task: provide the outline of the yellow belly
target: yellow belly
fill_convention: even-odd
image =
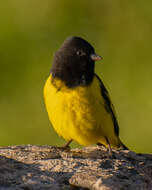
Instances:
[[[93,82],[89,86],[77,87],[70,89],[66,87],[62,81],[55,79],[54,81],[50,75],[46,82],[44,89],[44,97],[47,111],[51,122],[54,128],[58,134],[67,140],[73,140],[77,142],[82,145],[87,145],[94,144],[100,142],[106,145],[105,137],[109,137],[108,138],[112,147],[117,146],[118,142],[117,136],[115,135],[114,130],[113,123],[110,114],[106,110],[104,104],[104,100],[101,95],[99,83],[95,76]]]

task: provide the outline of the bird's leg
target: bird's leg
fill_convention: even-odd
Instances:
[[[64,146],[61,147],[66,149],[71,147],[69,146],[73,140],[69,140]]]
[[[73,140],[69,140],[65,145],[59,147],[55,147],[62,150],[70,151],[70,146],[69,146],[72,141]]]
[[[108,152],[110,157],[112,157],[113,156],[112,149],[109,142],[108,138],[106,136],[106,141],[108,145]]]

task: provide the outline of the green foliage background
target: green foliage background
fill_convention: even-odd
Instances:
[[[40,144],[61,145],[65,141],[58,137],[51,127],[45,109],[43,101],[43,86],[50,70],[53,53],[56,51],[67,36],[75,35],[83,37],[91,43],[96,48],[96,52],[104,57],[103,64],[96,63],[96,71],[102,78],[105,84],[109,90],[116,109],[120,126],[120,136],[124,143],[133,150],[140,152],[152,152],[152,54],[152,1],[132,0],[125,1],[119,0],[96,0],[92,1],[86,0],[79,0],[75,1],[67,0],[43,0],[7,0],[1,2],[0,11],[0,145],[29,144]]]

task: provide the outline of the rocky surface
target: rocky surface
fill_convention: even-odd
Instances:
[[[0,147],[0,190],[88,190],[86,189],[95,190],[144,190],[144,189],[148,190],[152,189],[152,155],[146,154],[137,154],[131,151],[113,151],[113,158],[109,157],[108,153],[105,148],[99,147],[88,147],[81,149],[73,149],[70,151],[64,151],[61,149],[49,146],[40,146],[26,145],[24,146],[20,146]]]

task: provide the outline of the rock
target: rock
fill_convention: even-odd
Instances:
[[[131,151],[113,151],[113,158],[109,157],[107,150],[103,147],[88,147],[81,149],[71,149],[71,151],[65,151],[59,148],[48,146],[22,145],[24,146],[18,146],[0,147],[0,190],[84,190],[88,189],[93,190],[142,190],[152,190],[152,155],[148,154],[137,154]]]

